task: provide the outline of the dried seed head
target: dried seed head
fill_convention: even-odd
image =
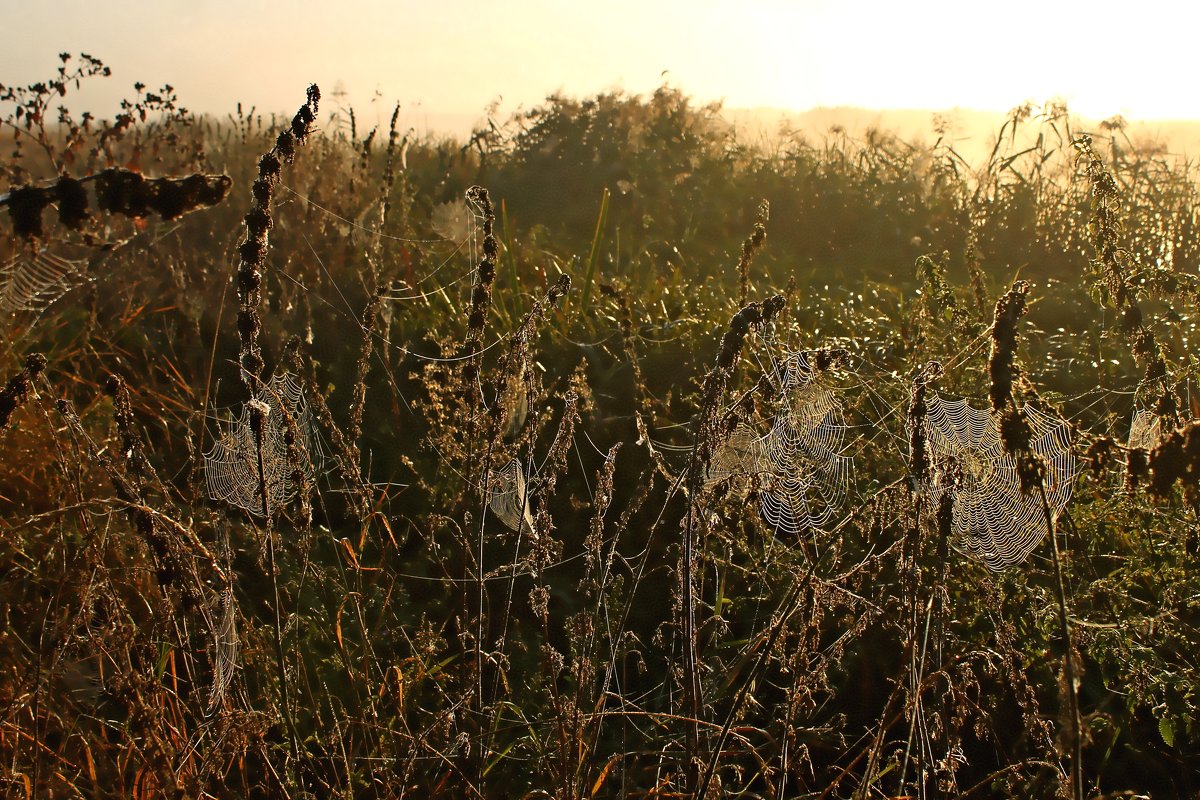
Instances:
[[[1148,451],[1138,448],[1133,448],[1126,451],[1125,470],[1125,484],[1130,489],[1134,489],[1149,477],[1149,468]]]
[[[60,222],[69,229],[77,230],[83,226],[90,217],[87,192],[82,182],[65,175],[60,178],[55,188],[57,199]]]
[[[1098,477],[1109,463],[1116,448],[1116,443],[1110,436],[1100,436],[1090,443],[1085,454],[1094,475]]]
[[[261,206],[265,206],[269,204],[273,193],[273,189],[271,183],[263,178],[260,178],[252,183],[252,195],[254,202]],[[261,172],[260,167],[260,174],[266,174]]]
[[[928,479],[930,466],[925,420],[928,412],[927,396],[928,384],[942,375],[943,369],[939,361],[931,361],[918,369],[913,381],[907,418],[910,451],[909,468],[913,491],[917,491]]]
[[[26,401],[34,381],[39,377],[46,367],[46,358],[40,354],[31,354],[26,360],[24,368],[13,377],[0,392],[0,431],[4,430],[8,425],[12,415],[19,406]]]
[[[8,210],[15,234],[20,237],[29,238],[39,238],[43,236],[42,210],[53,201],[36,187],[21,187],[11,191],[8,200]]]
[[[272,151],[267,153],[262,156],[259,162],[258,167],[260,179],[269,179],[276,178],[282,173],[282,163],[276,152]],[[268,193],[267,198],[271,196]]]
[[[268,208],[264,206],[255,206],[244,216],[244,221],[249,231],[253,233],[265,232],[273,226],[271,214]]]
[[[750,279],[750,267],[756,253],[764,246],[766,237],[766,223],[769,218],[769,202],[765,199],[759,203],[757,218],[750,236],[743,242],[738,266],[739,286],[739,305],[744,306],[748,299]]]
[[[1193,420],[1162,439],[1149,454],[1148,463],[1150,477],[1148,488],[1151,494],[1160,497],[1168,497],[1176,481],[1181,483],[1186,497],[1190,503],[1200,502],[1200,421]]]
[[[476,269],[476,278],[472,293],[466,336],[460,352],[465,359],[463,374],[464,392],[472,392],[479,374],[478,354],[491,302],[491,288],[495,278],[498,253],[498,243],[494,234],[495,216],[488,192],[485,188],[476,185],[469,188],[466,193],[467,200],[482,212],[483,256]]]
[[[290,163],[294,160],[296,149],[296,139],[290,131],[282,131],[277,138],[275,146],[275,151],[284,163]]]
[[[290,133],[294,136],[298,143],[303,143],[311,131],[311,126],[315,119],[319,108],[320,92],[317,84],[312,84],[307,90],[307,100],[305,105],[300,107],[292,120]]]
[[[760,303],[750,303],[734,315],[723,338],[721,349],[718,355],[717,368],[726,372],[732,369],[739,355],[745,339],[752,329],[770,324],[784,307],[785,301],[782,295],[775,295]]]
[[[989,363],[990,390],[989,394],[993,411],[1000,412],[1011,402],[1012,386],[1016,376],[1015,357],[1018,321],[1026,313],[1026,300],[1030,287],[1024,280],[1016,282],[1010,290],[996,302],[992,335],[992,345]]]
[[[827,371],[835,366],[844,366],[848,363],[849,357],[848,351],[843,348],[822,348],[814,352],[813,363],[818,371],[823,372]]]
[[[238,328],[240,337],[240,360],[243,381],[253,397],[257,392],[264,364],[258,339],[262,327],[259,311],[261,299],[262,269],[269,245],[268,232],[272,225],[270,207],[274,190],[282,171],[282,165],[294,159],[296,146],[304,142],[314,121],[320,95],[317,86],[311,85],[307,92],[307,100],[293,119],[291,129],[280,133],[272,150],[261,157],[258,164],[258,177],[252,184],[253,208],[245,215],[246,236],[239,246],[238,288],[239,300]]]

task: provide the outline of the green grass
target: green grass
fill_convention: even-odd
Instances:
[[[932,358],[946,367],[937,391],[986,406],[992,305],[1017,277],[1032,282],[1029,313],[1017,326],[1018,400],[1036,396],[1077,428],[1081,474],[1057,532],[1078,685],[1084,794],[1193,796],[1199,788],[1195,471],[1163,498],[1123,487],[1125,453],[1103,438],[1124,442],[1132,409],[1170,390],[1184,422],[1195,417],[1196,193],[1192,165],[1131,146],[1118,128],[1098,132],[1086,153],[1060,111],[1013,115],[986,164],[964,164],[947,145],[917,146],[884,134],[786,139],[769,154],[744,144],[709,109],[666,87],[649,97],[552,98],[473,147],[438,138],[412,140],[394,182],[385,180],[387,153],[333,126],[298,149],[276,192],[259,311],[266,369],[299,372],[327,457],[298,498],[261,520],[208,497],[201,463],[224,417],[243,409],[233,275],[258,159],[279,133],[247,118],[235,126],[181,113],[132,121],[107,146],[119,164],[137,147],[147,176],[226,172],[234,182],[228,200],[174,222],[96,216],[95,236],[120,244],[45,313],[11,318],[0,370],[7,381],[33,352],[48,362],[0,435],[0,675],[0,775],[15,796],[570,797],[685,796],[702,784],[727,797],[1048,796],[1064,788],[1072,767],[1056,577],[1047,541],[1023,564],[997,574],[942,544],[930,509],[919,512],[908,489],[908,413],[914,372]],[[685,484],[697,414],[708,450],[740,419],[762,431],[785,402],[766,381],[772,357],[815,348],[845,348],[848,361],[825,378],[842,403],[854,468],[846,502],[824,530],[777,536],[759,513],[756,494]],[[432,209],[480,184],[497,210],[498,267],[476,380],[458,359],[484,241],[457,250],[433,232]],[[714,406],[701,395],[737,309],[739,255],[764,198],[771,204],[766,245],[750,265],[750,301],[788,293],[789,304],[772,325],[750,330]],[[103,169],[109,157],[90,132],[72,146],[53,129],[5,165],[6,186]],[[514,458],[528,465],[535,533],[507,528],[489,507],[482,479]],[[230,583],[237,606],[238,667],[223,701],[209,709],[220,595]],[[1128,288],[1162,356],[1167,378],[1145,383],[1146,358],[1134,359],[1127,312],[1104,283],[1112,274]],[[76,260],[98,252],[46,213],[47,249]],[[680,589],[682,528],[694,509],[693,607]],[[351,398],[360,379],[367,391],[361,438],[349,440]],[[369,332],[360,323],[376,285],[389,287]],[[130,415],[104,388],[111,374],[129,384]],[[545,298],[563,271],[574,286],[557,304]],[[971,286],[968,240],[974,242],[983,284]],[[383,191],[391,203],[385,229],[375,231]],[[30,244],[10,238],[4,263]]]

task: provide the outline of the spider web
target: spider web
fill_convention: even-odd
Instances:
[[[745,497],[751,489],[756,487],[760,477],[769,475],[771,467],[766,450],[766,438],[757,436],[751,427],[740,422],[732,433],[715,449],[708,468],[704,487],[707,492],[724,482],[729,482],[731,491],[738,496]]]
[[[928,391],[925,423],[932,477],[926,490],[935,508],[946,491],[953,491],[953,546],[996,572],[1025,560],[1044,538],[1047,527],[1039,493],[1022,493],[1015,460],[1003,450],[996,418],[988,411],[972,407],[965,399],[946,400],[932,390]],[[1076,469],[1069,425],[1028,405],[1023,408],[1033,433],[1030,449],[1044,461],[1046,498],[1052,515],[1056,517],[1070,501]]]
[[[1161,438],[1162,426],[1162,419],[1159,415],[1144,409],[1136,408],[1133,413],[1130,426],[1127,445],[1131,449],[1140,449],[1151,450],[1155,448]]]
[[[767,435],[758,438],[749,426],[741,424],[717,447],[709,466],[705,485],[709,490],[725,480],[743,495],[753,488],[759,488],[760,510],[765,520],[779,533],[796,536],[807,530],[821,528],[829,522],[844,503],[851,477],[852,459],[843,453],[846,426],[840,400],[832,390],[821,382],[822,371],[810,363],[810,353],[798,352],[790,355],[779,364],[777,371],[780,389],[780,408]]]
[[[489,471],[488,490],[488,508],[502,523],[512,531],[532,536],[534,529],[524,470],[520,461],[514,457],[504,467],[497,471]]]
[[[767,459],[771,465],[771,479],[761,494],[761,510],[766,521],[779,532],[796,535],[807,529],[819,529],[828,523],[843,504],[850,483],[852,460],[842,452],[847,428],[840,399],[820,380],[823,373],[810,362],[808,352],[797,352],[787,357],[779,366],[782,405],[765,443]]]
[[[32,254],[19,255],[0,267],[0,318],[8,318],[25,312],[40,313],[68,292],[86,280],[84,269],[86,262],[69,260],[50,254],[42,249]]]
[[[212,713],[222,706],[236,670],[239,650],[239,641],[236,621],[237,605],[234,596],[232,582],[223,591],[220,602],[221,619],[213,630],[213,680],[209,697],[209,712]]]
[[[257,392],[251,403],[259,403],[266,411],[262,448],[263,470],[269,503],[276,508],[285,505],[295,496],[297,489],[288,455],[287,418],[291,417],[300,435],[295,445],[300,454],[301,467],[310,481],[315,477],[316,464],[323,462],[324,455],[310,410],[299,385],[291,375],[284,373],[275,376]],[[264,516],[258,465],[258,453],[250,419],[248,402],[237,419],[232,421],[204,458],[206,481],[211,498],[229,503],[256,516]]]

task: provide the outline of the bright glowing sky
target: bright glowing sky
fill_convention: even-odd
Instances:
[[[266,2],[262,0],[0,0],[7,33],[0,55],[0,83],[25,83],[52,75],[58,51],[88,52],[103,59],[115,72],[87,108],[108,117],[134,81],[174,84],[183,104],[197,111],[229,112],[239,100],[262,110],[291,111],[301,103],[306,83],[316,81],[328,96],[339,82],[368,124],[386,117],[397,100],[410,120],[444,120],[446,115],[479,116],[484,106],[502,97],[502,111],[535,104],[553,90],[582,95],[612,88],[648,93],[665,80],[701,100],[723,99],[728,108],[770,107],[803,110],[816,106],[1006,110],[1024,101],[1062,97],[1076,113],[1100,119],[1120,112],[1130,119],[1200,119],[1200,92],[1195,87],[1200,6],[1186,0],[1100,2],[937,0],[668,0],[558,0],[391,0]]]

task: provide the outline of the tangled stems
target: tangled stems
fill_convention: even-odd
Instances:
[[[717,410],[720,399],[728,383],[747,336],[751,331],[771,323],[784,308],[785,301],[781,295],[776,295],[761,303],[750,303],[734,315],[724,336],[715,366],[705,377],[702,393],[702,405],[696,421],[694,444],[686,477],[689,499],[684,528],[680,569],[681,599],[681,625],[684,642],[684,697],[692,718],[688,733],[688,781],[692,791],[696,790],[701,779],[699,729],[702,720],[703,706],[696,629],[696,603],[694,577],[696,554],[695,531],[698,515],[695,500],[701,489],[717,436]]]

